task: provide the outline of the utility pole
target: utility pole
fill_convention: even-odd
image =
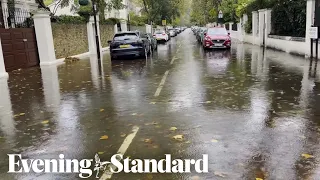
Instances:
[[[96,14],[97,14],[96,4],[95,0],[92,0],[92,5],[94,18],[95,34],[96,42],[97,56],[99,64],[100,64],[101,60],[100,49],[99,38],[98,31]]]

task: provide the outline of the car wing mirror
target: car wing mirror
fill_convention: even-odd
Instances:
[[[112,40],[109,40],[107,41],[109,45],[112,43]]]

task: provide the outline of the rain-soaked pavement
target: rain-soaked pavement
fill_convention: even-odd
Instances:
[[[32,68],[10,73],[8,83],[4,79],[0,84],[0,179],[8,180],[15,179],[43,179],[47,180],[66,179],[78,179],[78,174],[8,174],[8,154],[21,154],[25,158],[43,159],[58,158],[59,154],[64,154],[67,159],[92,159],[98,151],[102,160],[110,160],[111,155],[116,154],[126,137],[136,127],[140,128],[124,155],[134,159],[163,159],[165,154],[172,154],[173,158],[201,158],[203,153],[209,155],[209,173],[203,174],[192,173],[188,174],[113,174],[112,179],[123,180],[133,180],[210,179],[250,180],[257,178],[275,180],[315,180],[320,178],[319,160],[320,156],[320,105],[320,83],[320,73],[309,67],[309,62],[303,58],[272,50],[264,50],[258,47],[234,42],[231,51],[205,51],[197,44],[190,28],[167,43],[160,45],[158,51],[146,60],[122,60],[111,62],[108,53],[103,58],[103,71],[99,71],[95,57],[70,64],[66,64],[55,67]],[[183,141],[172,139],[174,135],[183,135]],[[101,136],[109,138],[100,141]],[[178,128],[171,132],[172,127]]]

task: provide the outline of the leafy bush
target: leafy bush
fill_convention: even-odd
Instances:
[[[245,23],[244,28],[245,32],[249,34],[253,33],[252,32],[252,22],[249,22],[249,21]]]
[[[91,15],[93,15],[92,8],[90,4],[86,6],[80,6],[80,8],[78,12],[79,15],[83,17],[88,21]]]
[[[306,18],[306,1],[304,0],[278,0],[272,10],[272,16],[271,20],[272,24],[272,34],[287,36],[292,36],[301,37],[305,36]]]
[[[100,23],[103,24],[114,25],[120,22],[120,19],[114,18],[110,18],[108,19],[104,19],[100,20]]]
[[[61,16],[55,16],[51,17],[51,22],[53,22],[63,24],[85,24],[87,21],[84,17],[80,16],[71,16],[63,15]]]

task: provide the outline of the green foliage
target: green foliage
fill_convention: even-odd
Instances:
[[[63,15],[61,16],[55,16],[51,17],[51,21],[55,23],[64,24],[85,24],[87,21],[84,17],[80,16],[71,16]]]
[[[86,5],[88,6],[80,6],[78,13],[79,15],[80,16],[84,18],[88,21],[91,15],[93,15],[92,8],[91,4]]]
[[[305,36],[306,20],[306,1],[304,0],[278,0],[275,4],[273,8],[272,16],[271,20],[272,24],[272,34],[288,36],[294,36],[301,37]]]
[[[120,22],[120,19],[114,18],[108,18],[110,19],[106,19],[100,20],[100,22],[101,24],[114,25]]]
[[[139,16],[132,12],[129,13],[130,17],[130,25],[137,26],[143,26],[148,23],[148,18],[146,14],[145,14],[141,16]]]
[[[247,23],[246,21],[246,24],[244,25],[245,29],[245,32],[249,34],[253,33],[252,32],[252,20],[249,21],[249,18]]]

